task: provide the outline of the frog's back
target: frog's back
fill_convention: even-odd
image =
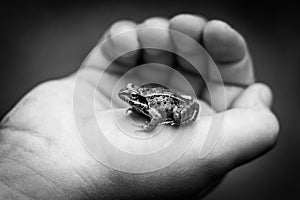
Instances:
[[[173,121],[173,111],[174,107],[179,105],[180,103],[176,93],[175,93],[171,90],[165,87],[160,87],[159,85],[155,85],[155,87],[153,87],[147,88],[146,93],[145,91],[145,96],[147,99],[148,104],[150,108],[154,108],[160,113],[162,117],[161,116],[160,122],[171,121]]]
[[[159,104],[157,105],[162,105],[166,104],[166,106],[171,106],[168,104],[179,106],[183,104],[185,104],[188,99],[183,99],[181,95],[180,95],[174,91],[162,85],[155,83],[149,83],[141,86],[143,95],[150,101],[154,101],[153,100]]]

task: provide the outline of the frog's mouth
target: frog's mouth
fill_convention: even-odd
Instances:
[[[131,99],[126,92],[121,92],[118,94],[120,99],[132,106],[140,104],[140,102],[136,101]]]
[[[130,99],[125,91],[120,91],[118,94],[119,98],[124,101],[128,103],[129,103]]]

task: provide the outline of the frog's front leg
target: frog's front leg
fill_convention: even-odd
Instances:
[[[141,113],[134,108],[132,106],[131,108],[129,108],[126,110],[126,114],[131,114],[132,113],[139,114]]]
[[[124,112],[127,114],[131,114],[133,112],[133,108],[129,108]]]
[[[150,122],[145,125],[141,126],[141,128],[145,131],[151,131],[157,127],[160,122],[162,117],[160,113],[154,108],[150,108],[148,111],[149,114],[151,118]]]

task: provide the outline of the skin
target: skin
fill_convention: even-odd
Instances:
[[[2,119],[0,133],[0,199],[135,199],[148,198],[183,199],[200,197],[212,190],[229,171],[263,154],[275,145],[279,130],[278,121],[270,109],[272,98],[272,94],[269,87],[261,83],[255,83],[252,67],[252,63],[243,37],[226,23],[218,20],[207,21],[200,17],[194,15],[182,14],[169,19],[157,18],[150,18],[139,24],[129,21],[121,21],[114,23],[102,38],[110,40],[108,45],[101,49],[97,45],[85,62],[83,67],[82,92],[78,101],[79,110],[78,123],[74,124],[72,101],[75,78],[74,74],[62,79],[43,83],[32,90]],[[94,89],[91,85],[97,82],[97,73],[101,71],[111,56],[118,56],[123,49],[135,47],[141,47],[147,43],[156,43],[162,47],[169,46],[185,52],[192,57],[200,57],[194,51],[194,47],[186,41],[173,40],[167,29],[163,34],[154,30],[142,31],[134,31],[123,40],[116,40],[112,37],[125,30],[131,30],[137,27],[148,27],[151,26],[174,29],[188,35],[196,40],[200,41],[213,58],[222,74],[226,85],[227,102],[224,109],[222,98],[218,98],[221,85],[212,81],[213,89],[210,95],[220,100],[213,106],[209,105],[208,93],[205,89],[199,100],[202,110],[198,121],[183,129],[183,138],[193,132],[200,136],[208,128],[211,117],[218,117],[226,113],[222,134],[212,151],[204,158],[200,159],[198,154],[201,141],[196,139],[185,154],[172,164],[165,168],[149,173],[135,174],[118,171],[104,165],[91,156],[81,142],[76,131],[76,126],[88,126],[90,121],[90,115],[83,106],[87,100],[93,97]],[[105,73],[104,77],[107,82],[97,94],[97,117],[106,121],[105,126],[110,132],[109,137],[122,133],[112,124],[113,120],[106,114],[109,107],[109,101],[106,94],[113,89],[109,83],[119,78],[123,70],[136,62],[140,55],[147,61],[158,60],[165,63],[171,63],[176,59],[182,68],[188,68],[180,59],[169,56],[163,52],[146,50],[141,52],[134,52],[119,59],[117,63],[113,64],[114,73]],[[145,145],[154,146],[160,146],[162,142],[167,142],[175,130],[167,128],[159,140],[147,145],[143,140],[134,140],[134,147],[129,138],[124,137],[120,144],[124,146],[144,149]],[[167,79],[159,72],[148,68],[147,76],[156,76],[179,90],[184,91],[184,86],[176,83],[172,79]],[[195,79],[192,85],[202,91],[203,85],[200,79]],[[119,109],[115,111],[120,116],[125,115],[125,109]],[[129,128],[136,129],[131,124],[129,119],[125,118]],[[141,73],[134,78],[143,80],[145,77]]]

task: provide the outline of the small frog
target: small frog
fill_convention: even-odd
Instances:
[[[193,98],[191,96],[178,94],[166,87],[159,84],[153,83],[149,83],[141,86],[137,86],[129,82],[126,87],[120,90],[118,94],[121,99],[129,104],[131,108],[127,109],[126,113],[133,112],[147,117],[151,120],[145,124],[140,126],[144,131],[151,131],[161,124],[166,124],[174,126],[186,125],[194,122],[197,118],[199,111],[199,105],[197,101]]]

